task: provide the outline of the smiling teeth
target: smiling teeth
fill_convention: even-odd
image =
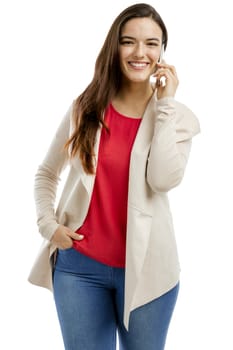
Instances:
[[[133,66],[138,67],[144,67],[148,64],[144,63],[135,63],[131,62],[130,64]]]

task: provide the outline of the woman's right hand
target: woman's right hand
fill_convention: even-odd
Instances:
[[[76,240],[80,241],[81,240],[85,237],[84,236],[76,233],[67,227],[62,225],[59,225],[59,226],[53,235],[51,239],[51,242],[60,249],[68,249],[72,247],[73,245],[73,241]]]

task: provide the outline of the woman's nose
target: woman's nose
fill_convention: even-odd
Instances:
[[[136,45],[134,53],[134,57],[136,58],[140,58],[140,59],[144,57],[145,55],[144,51],[144,47],[143,44],[140,43]]]

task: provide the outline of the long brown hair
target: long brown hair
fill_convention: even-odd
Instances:
[[[144,3],[138,3],[127,8],[118,15],[114,21],[108,33],[104,43],[96,60],[94,75],[92,81],[75,101],[73,110],[74,130],[70,138],[64,147],[70,147],[72,157],[78,154],[82,163],[83,168],[87,174],[94,174],[94,165],[93,160],[96,135],[99,126],[107,127],[104,122],[103,116],[105,109],[116,94],[120,88],[122,75],[119,62],[118,47],[122,29],[125,23],[134,18],[141,18],[148,17],[154,20],[161,28],[163,35],[162,41],[165,49],[166,49],[168,37],[167,30],[161,17],[153,7]]]

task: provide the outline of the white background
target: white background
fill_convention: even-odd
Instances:
[[[0,0],[0,60],[1,176],[0,189],[1,193],[0,310],[1,331],[0,348],[6,350],[16,349],[37,350],[62,350],[63,346],[52,295],[49,291],[33,286],[27,282],[27,277],[42,240],[37,231],[33,194],[34,175],[45,154],[56,128],[71,102],[82,90],[92,77],[95,60],[112,21],[119,12],[135,2],[122,0],[115,1],[31,0]],[[182,268],[181,279],[181,289],[168,337],[166,350],[180,350],[233,349],[232,326],[233,311],[232,256],[232,184],[233,174],[231,166],[233,145],[232,136],[232,30],[232,14],[229,1],[157,0],[152,2],[163,18],[169,31],[169,40],[166,61],[176,66],[180,81],[177,98],[191,108],[199,118],[202,131],[193,141],[193,146],[187,170],[182,184],[171,192],[170,196]]]

